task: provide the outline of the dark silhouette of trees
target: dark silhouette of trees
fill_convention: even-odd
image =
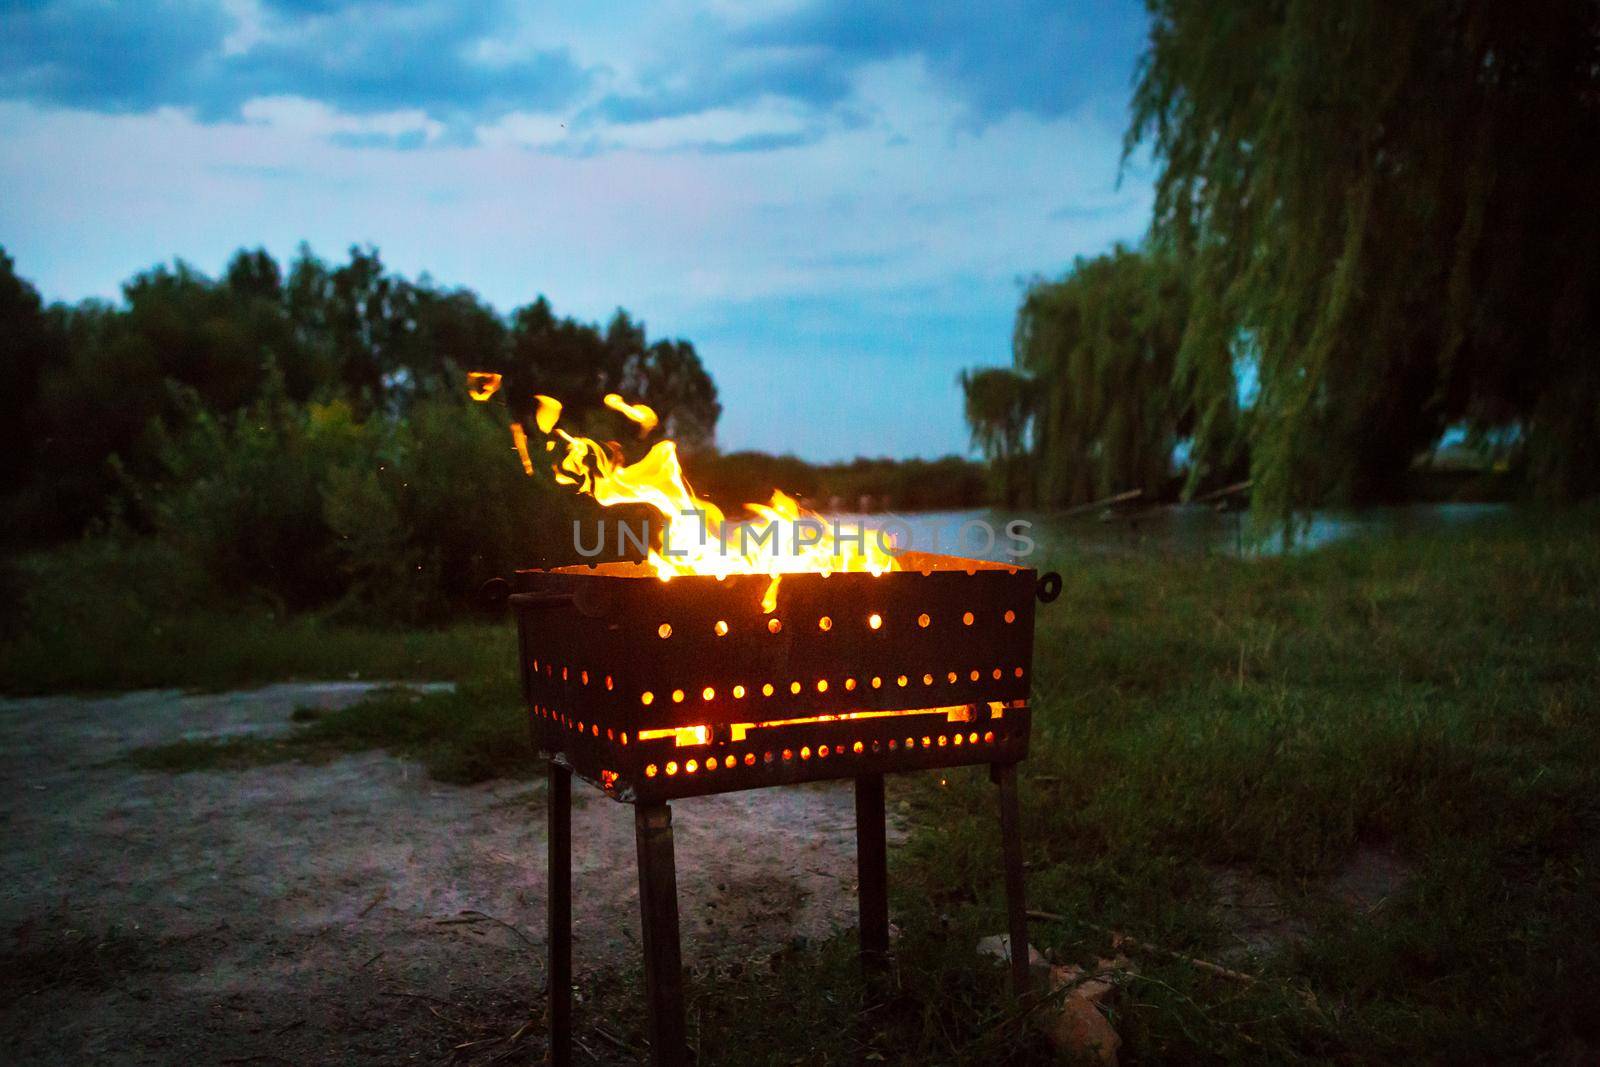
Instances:
[[[32,285],[16,275],[12,258],[0,249],[0,371],[4,376],[4,387],[0,389],[0,499],[18,492],[29,478],[37,457],[40,428],[37,410],[41,380],[46,368],[60,360],[66,344],[57,326],[45,312],[39,295]]]
[[[386,272],[376,248],[352,248],[349,262],[331,271],[324,291],[327,304],[326,316],[341,384],[359,407],[375,409],[385,397],[391,379],[408,371],[407,358],[416,327],[416,288]]]
[[[971,431],[972,444],[982,453],[995,477],[1000,501],[1007,504],[1019,503],[1022,497],[1029,429],[1035,414],[1033,382],[1007,368],[982,368],[961,372],[957,379],[964,392],[964,414]]]
[[[687,451],[704,451],[712,448],[716,423],[722,411],[714,383],[704,368],[692,343],[680,339],[657,341],[631,357],[625,371],[622,393],[639,398],[656,410],[668,435],[679,442]]]
[[[1600,220],[1592,205],[1600,179],[1600,9],[1590,0],[1508,4],[1495,0],[1281,4],[1231,0],[1151,0],[1153,31],[1135,94],[1128,148],[1149,144],[1160,165],[1153,233],[1184,257],[1194,299],[1179,355],[1199,411],[1197,455],[1214,456],[1247,439],[1258,505],[1278,514],[1322,499],[1377,500],[1393,496],[1413,456],[1454,422],[1521,435],[1530,482],[1549,497],[1570,498],[1600,490]],[[1232,417],[1241,344],[1253,355],[1260,393],[1248,423]]]
[[[274,303],[280,302],[283,294],[283,275],[275,259],[262,248],[252,250],[242,249],[236,252],[224,271],[223,282],[233,294],[242,299],[260,299]]]
[[[603,397],[616,392],[633,402],[642,402],[655,409],[665,433],[689,452],[708,450],[714,444],[715,426],[722,412],[715,385],[691,343],[681,340],[649,342],[643,324],[635,322],[625,310],[618,309],[602,333],[590,325],[556,317],[547,301],[542,298],[511,313],[509,344],[502,359],[484,362],[484,369],[497,370],[506,375],[504,389],[512,409],[522,414],[533,411],[535,392],[561,398],[570,413],[591,424],[597,435],[620,436],[628,433],[624,419],[604,407]]]
[[[1187,408],[1178,379],[1177,357],[1188,306],[1181,270],[1170,256],[1116,247],[1107,255],[1077,260],[1062,280],[1030,286],[1019,311],[1014,341],[1014,359],[1018,368],[1040,382],[1035,432],[1038,444],[1037,497],[1045,505],[1080,503],[1134,488],[1157,496],[1171,476],[1174,446],[1187,431]]]
[[[648,339],[644,327],[620,309],[605,328],[556,315],[543,297],[504,318],[469,290],[440,288],[426,276],[414,281],[391,272],[373,247],[353,247],[346,262],[330,265],[302,246],[286,272],[265,249],[239,250],[215,281],[182,261],[149,269],[126,282],[120,306],[97,301],[47,308],[0,251],[0,352],[8,385],[0,404],[6,446],[0,464],[0,501],[30,537],[47,538],[73,533],[114,506],[136,526],[143,521],[134,485],[172,476],[154,434],[178,432],[198,416],[225,417],[253,408],[268,390],[291,405],[343,403],[355,419],[405,419],[430,398],[459,396],[467,369],[506,371],[512,406],[530,409],[534,392],[560,396],[578,424],[592,423],[606,436],[621,436],[628,427],[602,403],[608,391],[655,406],[666,430],[690,448],[711,448],[720,411],[716,387],[689,341]]]
[[[1250,474],[1255,507],[1280,520],[1311,504],[1384,502],[1413,488],[1413,461],[1453,426],[1511,449],[1515,473],[1543,497],[1570,500],[1600,491],[1600,217],[1591,204],[1600,182],[1600,6],[1588,0],[1521,5],[1482,0],[1284,4],[1233,0],[1149,0],[1153,26],[1135,90],[1126,150],[1152,149],[1159,169],[1154,219],[1143,249],[1078,261],[1063,280],[1031,286],[1018,312],[1014,361],[1032,387],[1034,486],[1039,503],[1066,503],[1163,483],[1175,454],[1189,464],[1187,491]],[[1007,453],[1009,417],[995,376],[965,380],[975,441],[995,456]]]
[[[1060,280],[1036,280],[1028,289],[1018,312],[1014,338],[1014,369],[992,368],[964,372],[961,378],[973,440],[990,461],[1004,499],[1010,502],[1025,496],[1043,506],[1081,503],[1136,488],[1153,497],[1164,491],[1172,477],[1174,448],[1190,431],[1192,420],[1177,359],[1188,306],[1182,271],[1171,256],[1116,247],[1107,255],[1078,259]]]

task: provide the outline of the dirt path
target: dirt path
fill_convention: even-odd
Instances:
[[[374,752],[319,765],[291,764],[179,775],[135,770],[114,761],[134,747],[191,737],[284,731],[297,706],[334,707],[360,699],[373,683],[331,683],[203,695],[158,691],[103,698],[0,700],[0,1058],[9,1063],[436,1063],[458,1043],[507,1033],[540,1009],[544,896],[543,786],[521,781],[457,788],[431,781],[415,764]],[[674,804],[686,961],[766,956],[795,936],[821,936],[855,921],[853,807],[849,789],[838,787],[759,791]],[[603,967],[637,979],[638,926],[631,811],[582,786],[575,790],[576,965],[580,980]],[[543,1032],[532,1033],[508,1064],[537,1060]],[[635,1024],[623,1019],[612,1027],[626,1039]]]

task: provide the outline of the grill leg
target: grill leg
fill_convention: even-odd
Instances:
[[[547,932],[548,940],[549,1050],[551,1067],[567,1067],[571,1062],[572,1033],[571,962],[571,770],[551,760],[548,781],[548,895]]]
[[[889,946],[884,775],[868,774],[855,778],[855,796],[858,852],[859,912],[859,932],[862,963],[869,976],[886,965]]]
[[[991,764],[991,778],[998,787],[1011,966],[1011,979],[1014,995],[1022,997],[1030,987],[1028,932],[1027,928],[1019,803],[1015,764]]]
[[[670,806],[664,803],[648,804],[636,804],[635,813],[646,990],[652,1063],[660,1067],[688,1062],[673,840]]]

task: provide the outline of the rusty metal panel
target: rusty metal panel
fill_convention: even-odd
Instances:
[[[512,603],[518,619],[524,688],[537,746],[620,799],[653,800],[888,770],[1017,759],[1026,746],[1026,706],[1032,675],[1035,575],[1032,569],[906,552],[902,570],[877,576],[858,573],[785,575],[773,614],[760,612],[766,576],[688,576],[662,581],[646,568],[626,563],[519,573]],[[759,753],[734,744],[706,774],[703,757],[661,755],[672,739],[639,741],[639,732],[706,725],[713,740],[728,745],[727,726],[826,715],[970,706],[982,713],[991,702],[1014,706],[994,742],[956,745],[905,748],[890,718],[818,722],[762,729],[760,745],[778,744],[773,766]],[[836,746],[860,739],[868,746],[863,759],[839,759]],[[960,723],[949,723],[927,736],[953,738]],[[816,752],[826,744],[831,756],[799,758],[801,747]],[[739,757],[735,768],[721,766],[729,753]]]

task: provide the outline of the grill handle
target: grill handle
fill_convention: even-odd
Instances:
[[[513,594],[511,584],[506,578],[496,577],[488,580],[479,588],[479,598],[486,607],[498,608],[508,604],[521,608],[555,608],[574,604],[577,596],[572,592],[550,593]]]
[[[514,608],[529,609],[548,609],[575,605],[577,595],[570,593],[548,593],[514,594],[508,596],[507,600]]]
[[[1040,603],[1048,604],[1056,600],[1061,594],[1063,587],[1063,579],[1059,572],[1051,571],[1041,576],[1038,580],[1036,586],[1036,597]]]

